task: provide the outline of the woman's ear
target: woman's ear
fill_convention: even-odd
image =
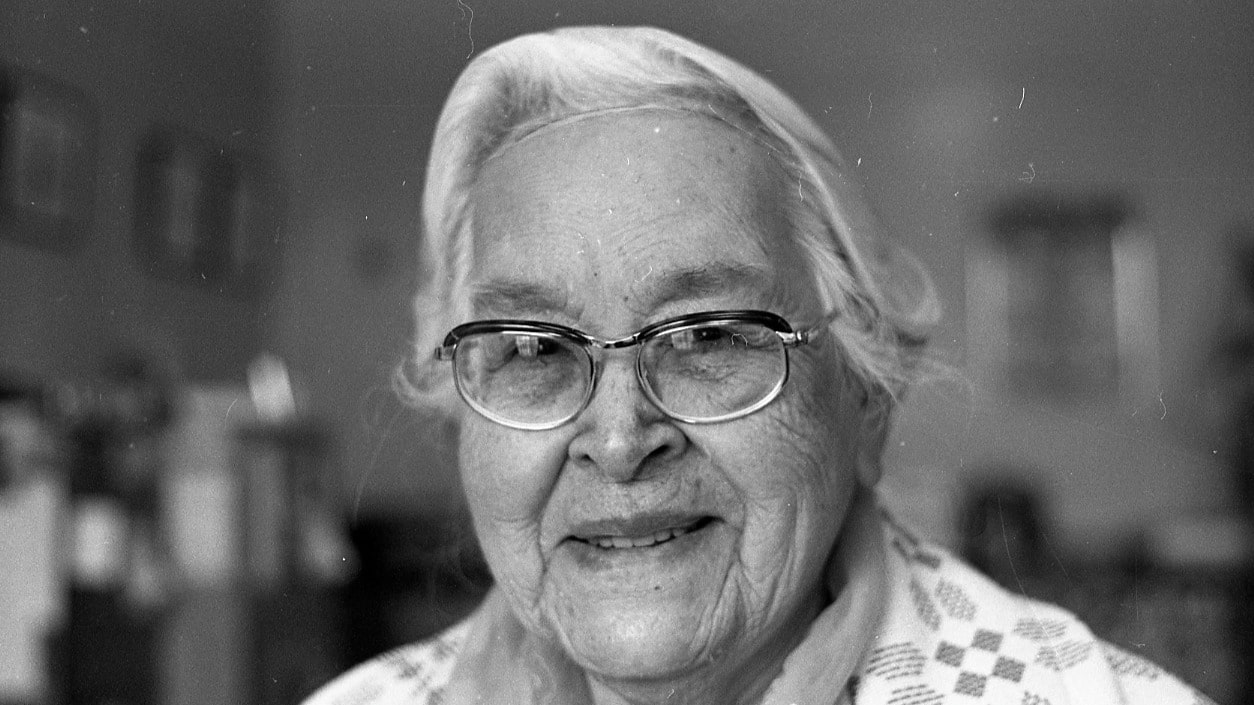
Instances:
[[[873,386],[868,392],[863,402],[856,457],[858,479],[865,488],[874,488],[881,478],[883,469],[882,459],[891,425],[891,414],[893,407],[893,401],[890,393]]]

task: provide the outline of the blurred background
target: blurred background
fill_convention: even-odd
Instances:
[[[1251,703],[1250,513],[1254,510],[1254,212],[1254,7],[1241,0],[1195,3],[1101,0],[855,3],[820,0],[619,3],[600,0],[309,0],[118,2],[7,0],[0,8],[0,704],[10,705],[289,705],[350,663],[439,629],[470,609],[489,581],[467,532],[448,426],[402,408],[388,379],[408,349],[425,151],[443,98],[466,59],[512,34],[572,23],[651,24],[677,31],[747,63],[793,94],[846,151],[893,236],[928,267],[947,309],[934,351],[954,372],[912,391],[897,420],[882,494],[904,521],[957,550],[1012,589],[1060,602],[1087,618],[1099,635],[1178,671],[1221,703]]]

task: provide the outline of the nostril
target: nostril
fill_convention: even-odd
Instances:
[[[668,454],[668,446],[659,446],[651,451],[645,458],[645,463],[660,460]]]

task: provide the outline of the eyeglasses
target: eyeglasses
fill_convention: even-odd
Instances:
[[[738,310],[695,313],[653,323],[625,338],[610,340],[594,337],[576,329],[547,322],[508,320],[486,320],[463,324],[451,330],[435,353],[436,359],[453,362],[455,385],[468,405],[488,419],[513,428],[528,430],[553,429],[573,419],[589,404],[600,375],[598,358],[592,351],[637,347],[635,369],[638,381],[647,398],[670,418],[692,424],[714,423],[743,417],[766,406],[779,395],[789,375],[788,348],[809,343],[813,330],[794,331],[783,317],[764,311]]]

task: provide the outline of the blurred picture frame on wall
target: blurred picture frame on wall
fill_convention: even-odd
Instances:
[[[95,160],[98,114],[94,101],[83,91],[52,76],[18,67],[0,67],[0,238],[56,252],[69,252],[82,242],[92,224],[96,170]]]
[[[1066,193],[1040,191],[1008,193],[987,211],[985,237],[973,239],[966,252],[966,314],[971,350],[969,359],[975,378],[990,389],[1021,398],[1079,403],[1113,399],[1135,405],[1156,398],[1161,391],[1159,301],[1157,250],[1153,235],[1140,226],[1132,198],[1115,189]]]
[[[275,239],[268,236],[272,229],[271,199],[262,194],[267,182],[261,162],[248,154],[205,135],[170,126],[154,125],[139,140],[136,163],[134,241],[136,257],[152,276],[249,298],[258,291],[274,259]]]

